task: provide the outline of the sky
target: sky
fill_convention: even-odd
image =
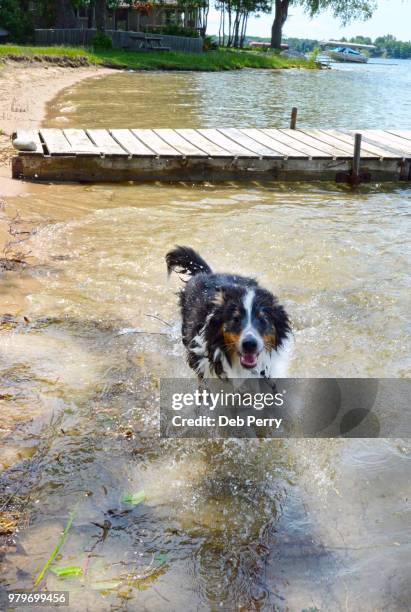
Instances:
[[[373,39],[386,34],[393,34],[398,40],[411,41],[411,0],[379,0],[377,9],[371,19],[365,22],[357,21],[346,27],[342,27],[338,20],[334,18],[331,13],[325,12],[311,20],[304,12],[300,6],[290,7],[289,16],[283,30],[285,36],[305,38],[311,38],[319,40],[332,39],[359,35],[368,36]],[[272,15],[263,15],[259,18],[250,18],[246,34],[255,36],[270,37]],[[218,34],[219,20],[217,12],[213,9],[210,11],[207,30],[209,34]]]

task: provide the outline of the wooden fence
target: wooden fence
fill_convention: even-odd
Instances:
[[[96,29],[83,29],[78,28],[74,29],[35,29],[35,40],[36,44],[46,46],[58,45],[89,46],[96,33]],[[201,53],[203,50],[203,40],[201,37],[195,38],[165,35],[160,35],[162,39],[162,45],[169,47],[173,50],[196,53]],[[129,35],[131,32],[116,30],[107,30],[106,32],[112,39],[114,48],[132,47],[132,40]]]

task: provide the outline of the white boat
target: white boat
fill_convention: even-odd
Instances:
[[[327,53],[334,61],[343,62],[368,63],[368,57],[358,51],[350,48],[344,47],[336,47],[338,48],[328,50]]]
[[[367,55],[362,53],[357,49],[365,49],[370,50],[375,49],[375,46],[337,41],[330,41],[321,43],[321,48],[337,45],[333,48],[325,50],[325,54],[333,61],[339,62],[362,63],[367,63],[369,59]]]

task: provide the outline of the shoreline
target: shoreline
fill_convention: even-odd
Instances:
[[[10,238],[9,227],[12,218],[20,211],[24,221],[24,211],[17,207],[7,199],[29,193],[34,195],[45,191],[49,185],[29,183],[11,178],[11,158],[16,152],[11,143],[10,136],[16,129],[40,127],[46,116],[47,104],[62,90],[88,78],[99,78],[112,73],[110,69],[96,66],[82,67],[65,67],[48,64],[19,63],[11,62],[0,64],[0,264],[4,250]],[[0,454],[0,472],[24,457],[18,444],[13,443],[4,447]],[[16,423],[10,422],[0,436],[0,440],[7,437],[11,430],[15,428]],[[22,229],[30,229],[30,224]],[[0,543],[2,534],[0,528]],[[0,316],[5,313],[2,309]],[[0,279],[2,270],[0,265]]]
[[[7,62],[0,67],[0,198],[17,195],[24,190],[24,183],[11,179],[10,161],[15,152],[11,144],[10,135],[18,128],[30,128],[39,127],[46,117],[46,105],[61,91],[87,78],[98,78],[112,73],[112,69],[97,66],[77,67],[63,67],[44,63],[34,64],[30,62]]]

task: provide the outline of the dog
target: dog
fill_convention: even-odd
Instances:
[[[186,274],[190,277],[179,294],[182,322],[182,340],[187,352],[188,364],[200,379],[209,378],[231,379],[254,378],[264,378],[268,379],[285,377],[291,338],[290,320],[284,308],[271,292],[261,287],[255,279],[234,274],[214,273],[208,264],[192,248],[185,246],[178,246],[166,254],[166,260],[168,276],[173,271],[182,274]]]

